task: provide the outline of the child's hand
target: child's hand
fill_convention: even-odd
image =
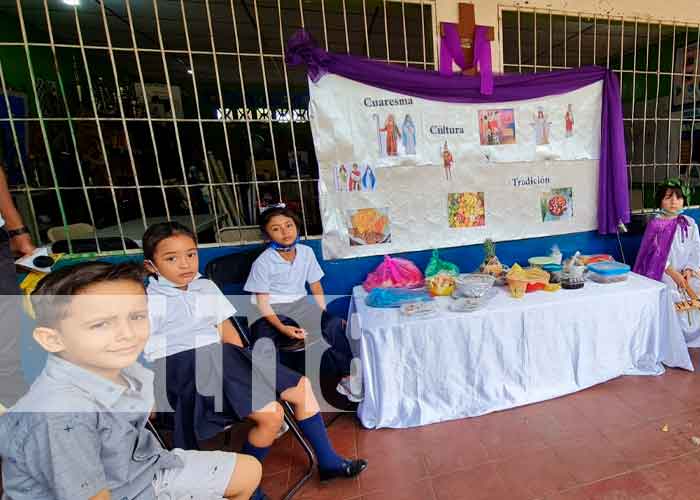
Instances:
[[[683,274],[680,273],[675,270],[671,272],[667,272],[676,284],[677,285],[679,289],[684,289],[688,286],[687,283],[686,279]]]
[[[297,327],[286,325],[279,331],[286,336],[295,339],[304,339],[308,333],[304,329]]]
[[[688,280],[692,277],[696,275],[696,272],[689,268],[687,268],[683,270],[681,274],[683,278],[687,281]]]

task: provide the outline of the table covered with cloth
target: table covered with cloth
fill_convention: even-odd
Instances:
[[[429,318],[411,318],[401,315],[398,309],[371,308],[364,303],[367,293],[360,285],[353,289],[348,335],[356,355],[361,359],[364,384],[364,398],[357,411],[364,426],[370,428],[402,428],[479,415],[562,396],[623,375],[658,375],[664,372],[663,365],[694,370],[680,329],[668,327],[673,320],[664,284],[630,273],[629,280],[620,283],[602,284],[587,281],[583,289],[528,293],[521,299],[512,298],[506,287],[494,287],[486,306],[474,312],[460,313],[448,311],[449,297],[438,298],[439,314]]]

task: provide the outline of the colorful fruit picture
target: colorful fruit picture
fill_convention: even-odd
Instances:
[[[573,217],[573,192],[572,188],[557,188],[541,194],[541,213],[543,222],[560,220]]]
[[[462,228],[479,227],[485,225],[485,204],[483,192],[466,192],[462,193],[448,193],[448,224],[450,228]]]
[[[391,236],[389,212],[389,208],[363,208],[355,210],[348,210],[347,213],[349,236],[351,246],[362,245],[370,245],[391,242]]]

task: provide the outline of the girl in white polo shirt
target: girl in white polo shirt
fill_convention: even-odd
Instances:
[[[320,281],[324,274],[311,247],[299,243],[299,218],[294,212],[283,205],[267,208],[261,215],[260,228],[270,240],[270,246],[257,258],[253,264],[244,289],[254,294],[253,301],[257,306],[261,317],[251,327],[252,343],[264,338],[270,338],[276,345],[293,350],[304,345],[312,345],[321,335],[328,345],[322,359],[321,371],[339,379],[337,390],[351,401],[359,402],[363,396],[360,375],[350,376],[353,356],[345,332],[345,320],[332,316],[327,312],[323,288]],[[308,283],[314,301],[308,299],[306,287]]]
[[[182,395],[186,403],[175,405],[176,436],[178,420],[183,430],[192,425],[203,434],[213,427],[220,431],[228,417],[252,420],[253,425],[242,451],[263,461],[281,425],[283,411],[275,397],[292,404],[299,427],[313,448],[318,460],[321,480],[356,477],[367,467],[367,461],[360,459],[347,459],[337,454],[329,440],[309,379],[277,363],[273,366],[274,374],[254,364],[250,347],[244,347],[238,332],[228,319],[237,311],[214,283],[200,277],[197,247],[194,234],[176,221],[151,225],[143,237],[143,248],[146,268],[152,273],[147,287],[151,336],[145,350],[146,358],[161,368],[156,370],[165,381],[168,395]],[[223,407],[218,410],[211,401],[220,388],[223,394]],[[257,489],[252,500],[261,500],[267,497]]]

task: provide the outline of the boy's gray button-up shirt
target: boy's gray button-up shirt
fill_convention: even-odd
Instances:
[[[28,393],[7,413],[0,418],[0,454],[3,460],[4,500],[67,500],[88,499],[104,489],[110,490],[112,500],[149,500],[155,498],[152,483],[156,470],[183,467],[182,460],[162,448],[151,432],[144,428],[154,403],[153,374],[137,363],[122,372],[130,387],[123,387],[54,355],[49,355],[45,368]]]

